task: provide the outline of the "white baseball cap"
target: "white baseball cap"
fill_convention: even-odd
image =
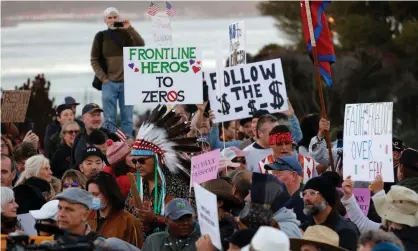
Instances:
[[[105,17],[106,17],[112,13],[114,13],[118,15],[119,15],[119,13],[118,9],[117,9],[114,7],[110,7],[106,9],[105,9],[104,13]]]
[[[240,250],[245,251],[249,251],[251,246],[253,250],[273,251],[278,251],[276,250],[285,251],[290,251],[290,241],[285,233],[275,228],[266,226],[261,226],[258,230],[252,239],[250,245],[245,246]]]
[[[57,221],[57,217],[59,200],[51,200],[43,205],[40,210],[32,210],[28,212],[34,217],[36,221],[37,220],[45,220],[50,219],[56,221]]]

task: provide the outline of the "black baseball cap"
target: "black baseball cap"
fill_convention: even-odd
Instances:
[[[91,113],[95,111],[98,111],[103,112],[103,111],[100,107],[100,106],[94,103],[90,103],[86,105],[85,105],[82,110],[82,115],[86,114],[87,113]]]
[[[87,158],[91,156],[95,156],[99,157],[104,161],[105,161],[105,157],[101,150],[99,148],[95,147],[88,147],[83,151],[81,161],[82,162]]]
[[[73,97],[69,96],[68,96],[63,100],[65,100],[65,104],[70,105],[78,105],[81,103],[77,103],[75,99]]]
[[[394,137],[392,138],[393,150],[394,151],[396,151],[401,152],[403,149],[403,141],[401,139]]]
[[[258,110],[254,113],[253,118],[257,118],[257,119],[264,115],[270,114],[267,110],[261,109],[259,110]]]
[[[402,154],[400,158],[400,164],[401,164],[405,167],[411,169],[415,169],[413,170],[418,171],[418,151],[414,149],[410,148],[408,148],[402,152]]]
[[[59,116],[60,116],[63,111],[68,109],[72,111],[72,109],[71,105],[63,104],[59,105],[56,109],[56,115]]]

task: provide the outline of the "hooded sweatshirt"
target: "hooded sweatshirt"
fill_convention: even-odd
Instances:
[[[277,221],[280,227],[280,230],[284,232],[289,238],[302,238],[302,234],[299,228],[300,223],[301,222],[297,220],[295,212],[294,214],[291,210],[290,210],[284,207],[283,207],[276,212],[273,217],[275,221]]]

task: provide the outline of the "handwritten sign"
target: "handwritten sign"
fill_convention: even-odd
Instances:
[[[203,91],[201,66],[201,52],[199,48],[191,46],[189,47],[124,47],[124,53],[125,103],[128,105],[143,104],[143,103],[154,104],[164,103],[169,104],[198,104],[203,103]]]
[[[35,230],[35,225],[36,221],[30,213],[25,213],[27,214],[21,214],[17,215],[17,218],[20,225],[25,234],[30,235],[38,235],[37,232],[36,228]]]
[[[192,157],[191,162],[191,175],[190,182],[191,188],[195,183],[200,184],[209,180],[216,179],[217,177],[219,165],[220,157],[220,149],[216,149],[216,150],[202,154]]]
[[[229,24],[229,59],[228,57],[229,62],[229,66],[233,66],[246,63],[246,53],[245,49],[246,45],[245,34],[245,26],[243,21],[240,22]]]
[[[249,64],[240,65],[224,69],[223,87],[218,85],[217,72],[209,73],[206,79],[209,87],[209,98],[212,110],[215,112],[215,123],[252,117],[255,112],[260,109],[264,109],[272,113],[288,110],[287,95],[284,79],[281,61],[280,59],[276,59]],[[219,87],[222,91],[222,93],[219,92]]]
[[[392,151],[392,127],[393,105],[392,101],[385,103],[374,103],[352,104],[346,104],[345,110],[344,125],[343,163],[343,173],[344,177],[351,175],[353,180],[360,181],[373,181],[377,175],[381,175],[384,182],[394,182],[394,177]]]
[[[1,116],[1,122],[12,122],[23,123],[25,120],[27,110],[31,94],[31,90],[12,90],[10,91],[3,91],[2,99]]]
[[[217,203],[217,199],[216,195],[208,191],[199,185],[200,184],[194,183],[194,189],[196,197],[196,205],[198,214],[198,218],[200,230],[202,236],[207,234],[210,236],[212,243],[218,250],[222,250],[221,237],[220,239],[219,223]]]
[[[159,15],[153,16],[151,17],[152,21],[152,28],[153,38],[155,45],[162,46],[160,47],[167,46],[172,47],[172,30],[170,18],[164,13],[159,13]]]
[[[368,213],[370,205],[371,193],[369,189],[367,188],[353,188],[353,194],[355,198],[357,203],[362,211],[363,215],[367,217]],[[339,190],[343,192],[343,189],[341,188],[336,188]],[[349,217],[349,215],[346,216]]]

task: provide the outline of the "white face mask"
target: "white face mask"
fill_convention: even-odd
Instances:
[[[107,205],[103,205],[101,202],[101,199],[97,197],[94,197],[92,201],[92,208],[90,209],[97,210],[103,210],[106,206]]]

